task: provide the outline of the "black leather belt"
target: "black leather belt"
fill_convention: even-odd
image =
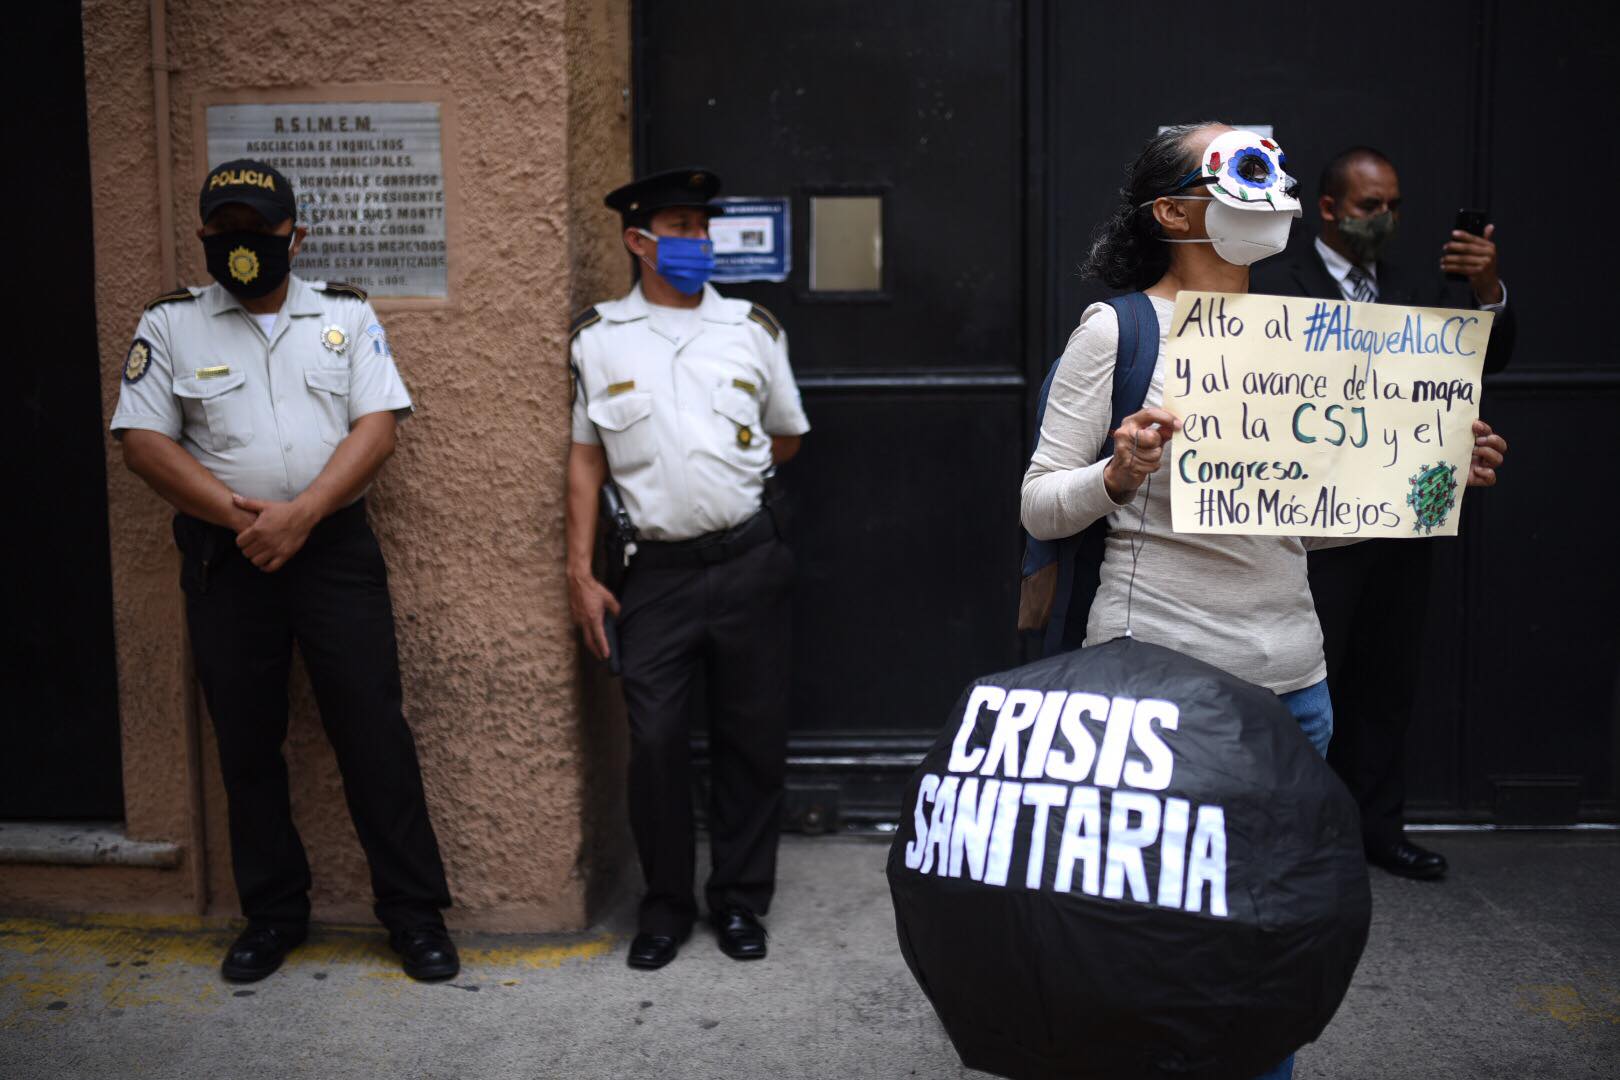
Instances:
[[[774,538],[776,534],[772,519],[766,511],[760,511],[741,524],[731,529],[708,534],[689,540],[672,542],[638,541],[636,553],[631,560],[631,567],[647,569],[716,565],[730,560]]]

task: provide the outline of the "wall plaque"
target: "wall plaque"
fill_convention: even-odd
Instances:
[[[450,185],[447,178],[444,103],[437,100],[342,100],[343,87],[329,87],[330,100],[293,100],[309,96],[306,91],[275,102],[274,91],[259,92],[256,100],[215,101],[202,106],[208,168],[235,158],[252,158],[272,164],[292,181],[299,208],[299,222],[310,231],[292,269],[304,279],[348,281],[365,289],[376,299],[444,301],[450,294]]]

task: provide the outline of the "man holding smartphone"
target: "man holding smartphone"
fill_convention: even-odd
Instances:
[[[1368,861],[1396,874],[1417,879],[1439,879],[1448,867],[1443,856],[1409,841],[1404,834],[1404,744],[1413,709],[1427,613],[1432,540],[1378,540],[1310,553],[1310,582],[1323,632],[1335,728],[1327,758],[1360,803]],[[1484,365],[1487,374],[1502,370],[1510,362],[1517,322],[1499,273],[1494,229],[1482,211],[1461,211],[1432,271],[1411,272],[1381,257],[1399,225],[1402,198],[1398,174],[1387,157],[1371,147],[1354,146],[1334,156],[1322,173],[1318,202],[1321,230],[1311,246],[1255,267],[1252,292],[1326,299],[1489,310],[1496,313]]]

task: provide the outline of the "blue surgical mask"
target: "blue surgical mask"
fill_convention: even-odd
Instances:
[[[656,271],[681,293],[691,296],[699,292],[715,270],[712,241],[691,238],[657,236],[644,228],[636,231],[657,244]]]

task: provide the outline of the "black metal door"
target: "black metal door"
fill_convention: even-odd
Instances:
[[[763,303],[783,321],[813,430],[784,476],[795,496],[800,577],[795,609],[794,720],[790,750],[793,785],[841,799],[844,820],[894,820],[897,787],[967,681],[1020,659],[1016,633],[1017,491],[1025,450],[1022,8],[1017,2],[760,4],[719,0],[700,5],[645,3],[636,8],[638,171],[702,164],[719,171],[730,194],[792,197],[793,261],[787,282],[722,286],[723,291]],[[881,271],[865,290],[819,289],[810,272],[812,199],[873,197],[881,203]]]
[[[4,420],[0,424],[0,487],[7,501],[8,556],[0,573],[5,623],[0,653],[0,819],[122,819],[123,813],[96,313],[85,87],[79,6],[56,4],[18,11],[30,55],[28,98],[7,114],[7,140],[17,151],[7,186],[9,258],[28,279],[12,307]]]
[[[738,195],[793,195],[796,252],[788,282],[729,287],[772,308],[785,322],[815,430],[788,473],[801,507],[794,779],[841,789],[847,817],[893,818],[894,781],[969,678],[1015,663],[1017,489],[1027,449],[1033,388],[1088,304],[1107,292],[1075,275],[1130,157],[1158,125],[1208,119],[1272,125],[1308,191],[1306,222],[1314,222],[1316,177],[1329,154],[1357,142],[1381,147],[1399,166],[1406,203],[1393,258],[1412,268],[1431,265],[1458,206],[1488,206],[1498,226],[1504,273],[1522,328],[1512,369],[1487,381],[1482,411],[1513,444],[1500,487],[1469,497],[1461,540],[1438,542],[1424,685],[1408,755],[1412,812],[1421,818],[1464,821],[1613,820],[1620,811],[1620,578],[1611,567],[1617,520],[1601,420],[1620,403],[1620,355],[1592,318],[1613,256],[1585,239],[1569,198],[1618,174],[1616,142],[1603,134],[1620,67],[1599,3],[1586,3],[1555,18],[1488,0],[1376,4],[1355,14],[1305,7],[1274,19],[1229,18],[1217,12],[1168,22],[1160,9],[1038,1],[759,5],[728,0],[698,5],[642,3],[636,8],[638,169],[710,164]],[[804,224],[810,198],[838,190],[882,193],[884,277],[874,295],[821,297],[809,287]]]
[[[1210,119],[1272,125],[1307,193],[1305,222],[1314,228],[1318,173],[1331,153],[1355,143],[1379,146],[1399,167],[1405,203],[1393,259],[1410,268],[1433,267],[1458,206],[1488,207],[1497,225],[1503,272],[1522,326],[1512,368],[1487,380],[1481,411],[1510,441],[1512,453],[1497,490],[1470,495],[1460,539],[1438,542],[1423,686],[1408,749],[1409,817],[1450,821],[1556,822],[1615,819],[1620,741],[1620,631],[1612,614],[1620,600],[1620,577],[1612,567],[1617,514],[1602,426],[1572,419],[1610,415],[1620,397],[1620,355],[1590,317],[1590,290],[1611,276],[1608,249],[1576,240],[1582,228],[1549,192],[1539,161],[1564,159],[1582,176],[1607,177],[1620,166],[1614,140],[1597,136],[1620,89],[1615,43],[1595,2],[1547,19],[1544,11],[1480,0],[1428,4],[1374,3],[1347,20],[1341,10],[1305,6],[1276,19],[1199,18],[1196,32],[1170,32],[1162,12],[1137,5],[1044,5],[1048,63],[1043,126],[1052,149],[1047,218],[1053,222],[1055,268],[1076,266],[1112,200],[1121,167],[1157,125]],[[1062,342],[1084,308],[1107,290],[1053,275],[1046,341]]]
[[[1611,123],[1612,102],[1620,98],[1620,45],[1611,31],[1613,7],[1590,1],[1559,6],[1555,16],[1526,4],[1477,4],[1482,67],[1475,153],[1477,205],[1493,207],[1500,232],[1504,277],[1522,317],[1513,367],[1487,381],[1483,408],[1509,437],[1514,458],[1500,486],[1478,502],[1477,526],[1465,540],[1468,605],[1459,628],[1467,645],[1459,738],[1446,749],[1455,783],[1448,808],[1463,816],[1532,822],[1620,819],[1620,576],[1615,559],[1620,520],[1607,419],[1620,411],[1620,348],[1603,324],[1615,260],[1605,244],[1584,241],[1594,228],[1571,204],[1547,198],[1548,187],[1527,164],[1539,150],[1566,157],[1579,177],[1620,175],[1620,146],[1597,133]]]

